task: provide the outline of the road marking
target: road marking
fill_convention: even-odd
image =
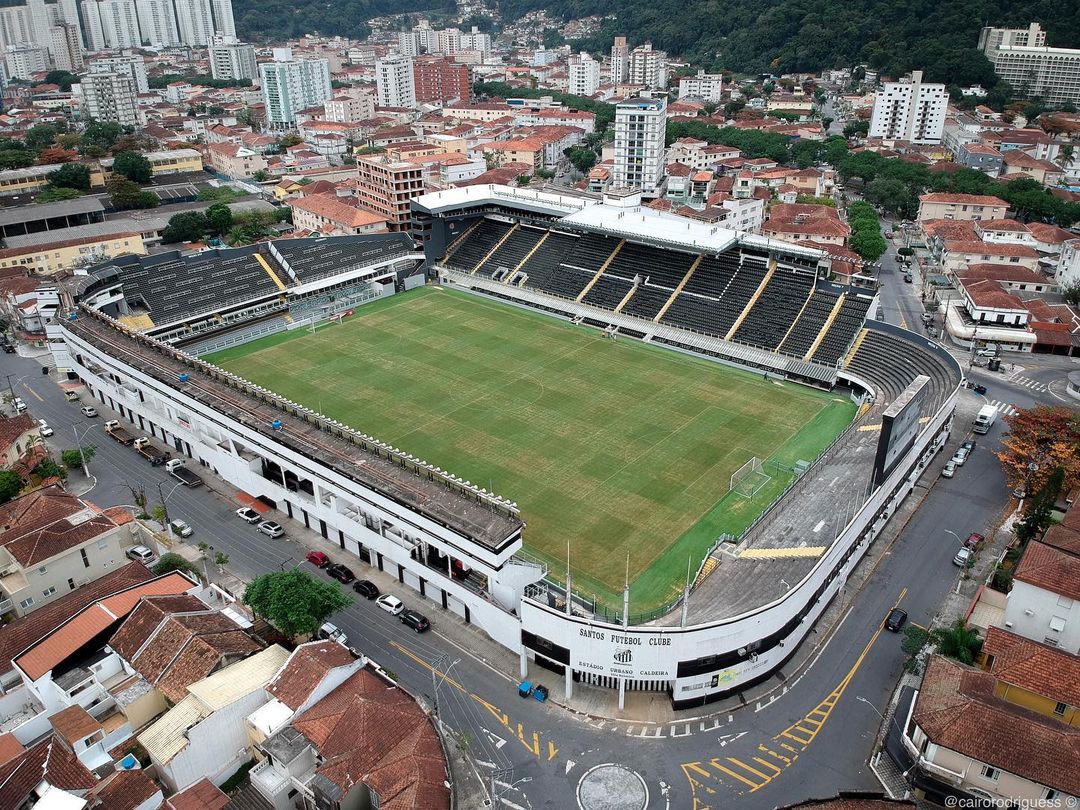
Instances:
[[[33,388],[28,385],[23,386],[26,388],[28,392],[40,402],[44,402],[44,400]]]
[[[996,400],[989,400],[988,403],[1005,416],[1010,416],[1014,415],[1019,411],[1010,403],[994,399]]]
[[[826,551],[826,547],[788,547],[786,548],[767,548],[747,549],[738,554],[739,558],[748,559],[769,559],[815,557],[819,557]]]
[[[727,755],[722,762],[718,757],[702,762],[684,762],[680,766],[690,786],[694,810],[708,810],[717,791],[714,782],[734,789],[739,795],[756,792],[784,773],[816,739],[884,630],[882,623],[877,628],[839,684],[815,707],[809,711],[800,719],[768,741],[761,743],[741,758]],[[901,591],[892,608],[898,607],[909,591],[905,586]],[[729,741],[722,736],[718,741],[723,749]]]

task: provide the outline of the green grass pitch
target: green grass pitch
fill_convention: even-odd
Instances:
[[[611,341],[597,331],[461,292],[428,287],[368,304],[343,323],[277,335],[217,353],[204,359],[378,438],[518,503],[524,520],[526,550],[549,561],[553,575],[561,579],[569,540],[576,590],[619,608],[628,553],[633,613],[663,605],[681,590],[689,560],[692,573],[720,533],[739,534],[790,479],[780,475],[751,502],[728,492],[731,473],[753,456],[787,464],[816,457],[853,418],[854,406],[848,398],[794,384],[763,380],[763,376],[628,339]]]

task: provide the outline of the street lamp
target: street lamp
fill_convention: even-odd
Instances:
[[[958,542],[963,543],[962,538],[956,533],[952,531],[947,529],[943,529],[944,532],[948,534],[953,536]]]
[[[903,731],[897,722],[894,715],[891,715],[887,718],[879,711],[874,703],[862,696],[856,695],[856,700],[869,706],[881,719],[883,723],[892,721],[891,722],[901,736],[903,736]]]
[[[76,438],[77,445],[82,463],[84,474],[89,478],[90,474],[87,461],[83,447],[82,439],[79,434],[77,426],[71,425]],[[85,436],[85,433],[89,430],[88,426],[82,435]]]
[[[431,667],[433,691],[433,711],[436,717],[439,717],[438,696],[438,688],[447,678],[451,670],[462,659],[456,659],[450,662],[447,654],[443,653],[438,656],[432,663]]]

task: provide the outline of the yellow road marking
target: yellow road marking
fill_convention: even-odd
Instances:
[[[726,757],[729,763],[763,780],[757,782],[745,775],[725,765],[717,759],[711,759],[708,763],[712,768],[740,782],[754,792],[770,783],[795,762],[800,754],[815,740],[884,629],[883,624],[878,627],[839,684],[815,707],[802,718],[772,738],[774,745],[791,755],[782,754],[765,744],[758,744],[757,751],[777,760],[780,764],[752,754],[748,758],[758,766],[773,773],[768,775],[754,766],[733,757]],[[680,765],[694,795],[693,810],[707,810],[709,806],[698,795],[699,790],[708,797],[714,795],[716,791],[706,780],[706,776],[716,782],[721,780],[703,768],[700,762],[687,762]],[[892,608],[898,607],[908,592],[906,586],[901,591]]]
[[[739,554],[739,558],[756,559],[768,559],[814,557],[820,557],[825,551],[827,547],[788,547],[786,548],[769,548],[747,549]]]
[[[44,402],[43,398],[32,388],[28,385],[25,386],[29,393],[39,401]]]

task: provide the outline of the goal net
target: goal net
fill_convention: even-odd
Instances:
[[[772,480],[772,476],[768,475],[764,470],[762,462],[759,458],[753,457],[737,469],[732,475],[730,480],[729,491],[752,500],[756,494]]]

